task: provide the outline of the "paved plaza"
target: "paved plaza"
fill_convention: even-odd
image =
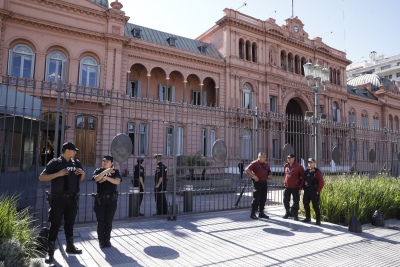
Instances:
[[[369,225],[363,225],[363,233],[357,234],[348,231],[347,227],[323,222],[321,226],[317,226],[312,223],[305,223],[282,219],[284,211],[283,206],[267,207],[270,219],[253,220],[249,218],[250,210],[241,209],[231,211],[188,214],[178,216],[177,221],[169,221],[164,217],[147,217],[133,221],[118,221],[114,223],[111,242],[114,247],[99,249],[95,224],[80,224],[75,227],[74,238],[78,247],[83,249],[83,255],[69,255],[65,253],[65,239],[63,231],[59,235],[59,248],[55,254],[56,262],[53,266],[119,266],[242,266],[400,266],[400,260],[400,220],[387,220],[385,227],[376,227]]]

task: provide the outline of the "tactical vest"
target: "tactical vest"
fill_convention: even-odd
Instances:
[[[318,187],[318,181],[315,177],[315,173],[319,170],[316,168],[312,170],[310,169],[306,170],[305,175],[305,187],[309,187],[317,189]]]
[[[60,157],[52,160],[54,161],[50,164],[57,164],[56,171],[57,172],[63,169],[67,168],[69,172],[68,173],[68,177],[62,176],[51,180],[51,192],[55,194],[69,194],[78,193],[79,191],[79,183],[80,175],[76,175],[75,172],[77,168],[82,168],[80,163],[72,158],[69,162],[67,162]],[[64,180],[68,178],[68,190],[64,192]]]

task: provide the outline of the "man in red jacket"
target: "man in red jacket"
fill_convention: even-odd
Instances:
[[[304,177],[300,186],[300,190],[304,188],[303,200],[303,204],[306,212],[306,218],[301,221],[304,222],[311,222],[310,207],[310,201],[312,201],[313,208],[316,214],[316,225],[321,225],[319,204],[320,200],[320,193],[324,186],[323,174],[316,166],[316,162],[314,158],[309,158],[308,163],[309,169],[305,170]]]
[[[270,166],[266,162],[266,152],[259,152],[257,160],[252,161],[246,169],[246,173],[253,179],[253,197],[252,208],[250,218],[255,219],[262,218],[267,219],[270,217],[264,213],[264,209],[266,201],[268,185],[268,180],[271,174]],[[259,209],[259,216],[257,217],[255,213]]]
[[[283,202],[286,210],[286,214],[282,218],[286,219],[293,216],[294,220],[298,221],[298,215],[299,205],[301,190],[298,189],[304,176],[304,170],[302,166],[295,161],[295,155],[290,153],[287,157],[288,164],[287,162],[284,166],[284,172],[285,174],[284,187],[285,185]],[[293,197],[293,202],[292,213],[290,213],[290,206],[291,194]]]

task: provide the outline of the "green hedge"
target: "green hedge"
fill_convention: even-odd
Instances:
[[[395,218],[400,205],[400,180],[395,178],[386,177],[380,176],[372,178],[357,176],[338,176],[334,177],[325,177],[325,185],[320,197],[321,219],[329,222],[347,225],[354,214],[362,224],[371,222],[372,216],[376,209],[381,212],[385,219],[391,218]],[[302,204],[301,214],[304,214],[304,209]],[[312,215],[315,219],[315,214],[312,208]]]
[[[28,210],[24,209],[20,211],[17,211],[17,197],[13,196],[13,197],[2,195],[0,198],[0,266],[44,266],[39,259],[34,259],[38,254],[36,250],[37,244],[34,235],[36,228],[32,226],[33,219]]]

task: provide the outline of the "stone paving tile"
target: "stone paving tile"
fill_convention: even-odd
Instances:
[[[355,234],[348,231],[346,227],[325,223],[321,226],[282,219],[283,208],[279,206],[267,209],[270,219],[250,220],[248,210],[240,210],[179,216],[177,221],[167,221],[163,218],[146,218],[142,220],[131,222],[114,222],[112,237],[113,248],[99,249],[95,225],[77,225],[75,229],[75,241],[77,246],[83,249],[83,255],[71,256],[65,253],[65,239],[59,234],[60,251],[56,253],[57,266],[116,266],[120,267],[131,266],[194,266],[198,267],[209,266],[344,266],[400,266],[400,231],[395,229],[379,228],[368,225],[363,226],[363,233]],[[400,220],[387,220],[386,226],[400,226]]]

